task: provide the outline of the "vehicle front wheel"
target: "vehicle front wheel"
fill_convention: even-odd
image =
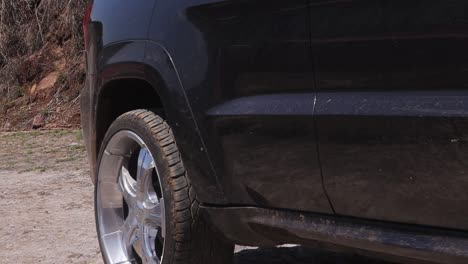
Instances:
[[[225,241],[215,232],[210,229],[205,221],[199,215],[197,196],[191,184],[169,125],[160,117],[148,110],[136,110],[121,115],[110,127],[103,141],[99,157],[98,175],[95,192],[95,207],[98,236],[104,260],[107,264],[128,263],[173,264],[223,264],[232,262],[233,245]]]

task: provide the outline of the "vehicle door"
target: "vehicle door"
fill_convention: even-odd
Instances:
[[[319,147],[325,186],[337,214],[379,220],[451,228],[468,229],[468,211],[466,207],[468,200],[468,48],[468,1],[449,1],[319,1],[311,0],[311,31],[313,51],[316,58],[317,103],[316,108]]]
[[[151,31],[151,38],[162,43],[171,55],[179,74],[205,144],[196,155],[207,153],[212,161],[213,170],[230,204],[292,209],[319,212],[332,212],[324,192],[317,153],[316,136],[314,132],[313,112],[315,96],[310,44],[310,30],[308,0],[274,1],[255,0],[229,1],[176,1],[162,5],[154,19]],[[199,170],[207,172],[207,167]],[[170,25],[171,31],[165,29]]]

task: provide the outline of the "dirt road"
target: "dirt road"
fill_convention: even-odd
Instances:
[[[85,151],[79,131],[50,131],[48,132],[32,132],[0,133],[0,263],[73,263],[102,264],[95,231],[93,209],[93,187],[90,180]],[[319,251],[298,247],[271,249],[251,249],[237,246],[234,264],[325,264],[338,263],[342,264],[365,263],[372,264],[383,263],[352,255],[346,255]]]
[[[88,176],[88,167],[85,161],[85,152],[81,142],[80,132],[74,131],[56,131],[54,132],[25,132],[0,134],[0,238],[0,263],[100,263],[98,244],[96,239],[93,215],[93,200],[92,195],[93,187]]]

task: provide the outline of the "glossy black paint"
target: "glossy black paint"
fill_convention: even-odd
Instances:
[[[98,128],[97,111],[100,92],[107,83],[114,79],[138,76],[140,78],[143,76],[140,65],[142,61],[145,47],[141,45],[141,41],[146,39],[147,31],[144,26],[135,24],[137,14],[139,22],[149,20],[152,14],[153,1],[141,0],[136,0],[133,8],[127,9],[127,2],[123,0],[117,0],[113,2],[113,8],[109,9],[106,2],[102,1],[91,1],[92,5],[92,11],[90,15],[90,20],[87,26],[88,30],[88,39],[86,55],[87,75],[85,86],[82,92],[81,99],[81,114],[84,139],[88,150],[93,182],[95,181],[97,154],[99,150]],[[127,37],[126,34],[131,28],[126,21],[134,20],[133,26],[139,29],[134,30]],[[108,73],[102,74],[103,71]]]
[[[189,0],[174,1],[152,0],[116,1],[95,0],[88,29],[87,67],[88,75],[82,97],[82,126],[95,181],[96,157],[104,133],[112,118],[109,101],[117,84],[130,80],[141,80],[155,91],[154,105],[127,104],[136,107],[149,107],[162,112],[172,128],[199,200],[207,210],[212,209],[207,215],[218,229],[237,242],[258,244],[301,243],[320,246],[322,242],[394,255],[396,248],[399,256],[442,263],[454,263],[468,259],[466,239],[458,240],[468,229],[468,164],[467,133],[468,129],[467,50],[468,4],[461,0],[400,2],[381,0],[320,1],[316,0]],[[262,221],[262,230],[278,231],[275,236],[261,233],[251,226],[252,219]],[[143,93],[139,86],[130,86],[125,90],[129,100]],[[313,233],[322,221],[328,221],[326,232]],[[398,222],[405,231],[388,228],[386,222]],[[302,237],[292,236],[285,224],[292,223],[296,234],[303,233]],[[352,238],[339,235],[344,230],[351,232]],[[460,245],[452,246],[453,241],[463,241]],[[354,221],[337,215],[361,219]],[[362,219],[377,220],[370,224]],[[122,106],[121,111],[132,110]]]
[[[311,1],[312,39],[317,71],[317,102],[316,111],[318,132],[320,140],[320,154],[326,187],[337,214],[381,220],[468,230],[468,169],[467,120],[468,114],[468,76],[466,72],[468,64],[467,37],[468,21],[466,1],[412,1],[408,2],[382,1],[341,1],[333,2]]]
[[[323,189],[316,149],[313,115],[314,105],[313,74],[310,47],[307,1],[303,0],[287,1],[193,1],[161,2],[157,5],[149,36],[151,40],[161,44],[170,54],[181,79],[184,90],[205,145],[201,147],[209,156],[212,168],[230,204],[256,205],[309,211],[332,212]]]
[[[87,76],[81,98],[81,115],[84,140],[87,147],[93,183],[95,181],[97,156],[100,145],[99,139],[103,135],[99,135],[98,126],[98,108],[101,91],[111,80],[131,77],[144,78],[141,67],[145,46],[142,42],[146,38],[147,30],[155,1],[145,0],[134,0],[135,5],[129,7],[126,0],[117,0],[112,2],[112,8],[109,8],[108,3],[104,1],[90,1],[92,6],[88,28],[86,59],[87,69]],[[102,74],[105,70],[108,73]]]

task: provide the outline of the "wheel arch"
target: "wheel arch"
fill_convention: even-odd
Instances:
[[[177,72],[170,55],[161,45],[148,41],[145,46],[145,55],[138,58],[134,57],[131,61],[109,56],[103,56],[107,58],[98,65],[100,69],[89,85],[94,87],[91,91],[92,113],[91,117],[93,121],[90,125],[90,147],[92,174],[93,181],[96,182],[97,156],[103,139],[110,125],[117,117],[126,112],[138,109],[151,109],[164,117],[172,129],[178,145],[181,150],[187,168],[190,172],[194,187],[197,191],[201,202],[220,204],[225,204],[226,200],[206,152],[195,120]]]
[[[97,98],[96,111],[96,151],[98,152],[105,135],[112,122],[121,115],[127,112],[138,109],[149,109],[164,117],[165,115],[163,102],[159,94],[147,80],[135,77],[121,77],[123,78],[114,79],[105,84],[101,89]]]

